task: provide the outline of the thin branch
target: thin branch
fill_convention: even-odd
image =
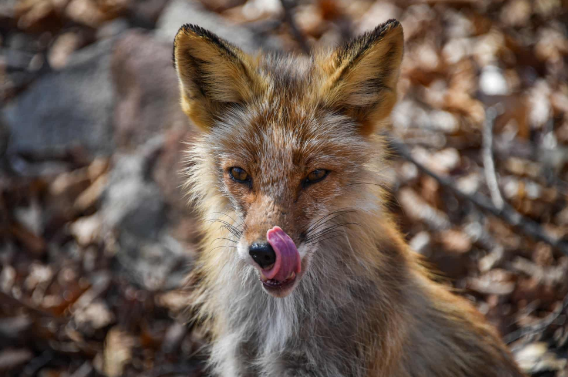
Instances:
[[[34,316],[47,317],[55,321],[59,321],[59,318],[54,317],[52,313],[36,307],[24,299],[18,299],[4,292],[0,291],[0,302],[8,304],[12,307],[22,308],[26,310],[30,314]]]
[[[447,177],[441,176],[431,170],[414,158],[408,148],[401,142],[396,140],[391,136],[387,135],[391,148],[399,154],[403,158],[416,165],[419,170],[438,181],[443,186],[448,188],[461,198],[470,201],[483,210],[490,213],[522,231],[527,235],[537,240],[542,241],[548,244],[567,255],[568,255],[568,243],[549,235],[535,222],[523,216],[505,202],[501,209],[494,206],[490,199],[484,195],[477,192],[469,194],[459,189],[453,180]]]
[[[490,193],[491,199],[496,208],[500,210],[502,209],[505,203],[500,191],[498,184],[493,153],[493,128],[495,120],[502,112],[502,106],[497,105],[487,109],[483,135],[483,143],[482,154],[485,176],[486,182]]]
[[[306,54],[310,54],[310,48],[305,37],[298,27],[294,18],[293,13],[293,9],[295,6],[295,0],[280,0],[284,10],[284,20],[289,26],[291,30],[293,36],[299,45],[302,51]]]
[[[194,375],[196,371],[200,369],[201,365],[199,363],[185,364],[169,364],[161,365],[153,369],[144,375],[146,376],[159,377],[174,375]]]
[[[525,336],[534,334],[541,333],[554,323],[559,316],[568,308],[568,294],[564,299],[561,305],[560,304],[557,308],[544,318],[540,320],[533,324],[520,328],[520,329],[506,335],[503,339],[506,344],[509,344]]]

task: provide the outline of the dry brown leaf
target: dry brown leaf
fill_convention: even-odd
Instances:
[[[441,243],[446,251],[457,253],[461,254],[466,253],[471,249],[472,243],[470,238],[464,231],[453,229],[440,232],[438,236],[439,236]]]
[[[480,277],[468,279],[468,288],[477,292],[490,295],[507,295],[512,293],[515,288],[514,275],[509,271],[501,269],[493,269],[482,275]]]
[[[6,372],[19,366],[27,362],[33,358],[33,354],[28,348],[14,349],[8,348],[0,351],[0,371]]]
[[[522,370],[527,373],[535,373],[547,371],[556,371],[563,370],[567,364],[567,360],[564,358],[559,358],[555,353],[548,350],[548,345],[544,342],[539,342],[537,343],[531,343],[524,346],[520,349],[515,351],[514,354],[515,359]]]
[[[399,191],[397,196],[399,202],[407,215],[412,219],[426,223],[430,228],[439,230],[446,229],[450,227],[449,219],[445,213],[436,209],[431,206],[420,196],[413,190],[409,188],[404,188]]]
[[[113,327],[107,334],[105,341],[104,356],[104,373],[109,377],[119,377],[123,375],[124,368],[132,360],[132,349],[135,344],[134,338],[129,334],[125,332],[118,327]]]

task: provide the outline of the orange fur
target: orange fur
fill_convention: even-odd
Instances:
[[[465,376],[516,377],[521,375],[495,331],[467,301],[450,293],[447,288],[431,281],[418,256],[408,248],[384,206],[385,196],[381,174],[385,142],[373,132],[387,118],[396,100],[396,86],[403,48],[402,26],[393,19],[335,51],[316,54],[313,58],[246,55],[235,46],[196,26],[182,26],[175,39],[174,57],[180,81],[182,107],[190,119],[204,131],[189,151],[188,188],[205,223],[203,250],[193,275],[195,299],[199,319],[207,326],[212,336],[210,364],[213,373],[222,376],[338,376],[371,377]],[[265,292],[246,250],[254,242],[265,240],[266,231],[277,224],[293,239],[302,258],[302,270],[289,290],[269,294]],[[328,174],[320,183],[306,184],[306,178],[311,171],[324,169]],[[229,175],[232,167],[240,167],[250,179],[245,183],[236,181]]]

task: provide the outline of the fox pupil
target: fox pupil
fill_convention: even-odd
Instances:
[[[230,174],[232,178],[236,181],[241,183],[245,183],[249,181],[250,180],[248,174],[245,170],[239,167],[232,167],[229,171]]]
[[[328,170],[320,169],[316,169],[308,174],[307,178],[305,179],[303,183],[304,187],[321,181],[327,176],[329,172]]]

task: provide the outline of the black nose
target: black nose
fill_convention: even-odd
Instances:
[[[269,243],[253,243],[249,249],[249,254],[253,259],[260,267],[264,269],[275,263],[276,259],[276,255],[272,247]]]

